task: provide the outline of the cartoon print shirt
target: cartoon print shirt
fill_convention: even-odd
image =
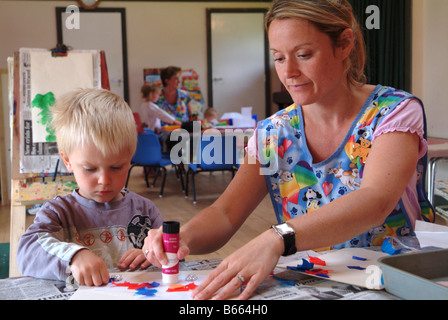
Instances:
[[[188,112],[188,105],[191,99],[187,91],[179,89],[177,91],[177,102],[175,105],[171,105],[166,98],[162,92],[157,102],[156,103],[159,107],[167,112],[178,120],[182,122],[188,122],[190,116]],[[162,125],[166,124],[162,122]]]
[[[76,190],[65,196],[59,196],[45,203],[36,215],[34,222],[20,239],[17,256],[19,270],[23,276],[59,280],[65,280],[70,276],[69,265],[73,256],[81,249],[89,249],[104,260],[108,268],[115,268],[124,253],[133,248],[142,248],[147,233],[150,229],[161,227],[163,220],[159,211],[150,199],[149,200],[125,189],[123,191],[124,197],[118,200],[106,203],[100,203],[83,198]]]
[[[359,188],[362,180],[364,167],[378,128],[382,128],[382,133],[398,130],[415,132],[413,128],[402,126],[405,122],[396,121],[395,127],[384,129],[388,126],[381,126],[383,121],[388,121],[388,117],[395,119],[399,118],[394,111],[400,103],[411,98],[419,100],[406,92],[378,85],[363,106],[339,148],[327,159],[319,163],[314,163],[306,143],[305,133],[302,129],[303,118],[300,106],[293,105],[258,123],[256,137],[256,145],[258,149],[258,159],[262,165],[278,222],[285,221],[318,209],[328,203]],[[424,156],[418,166],[415,174],[399,203],[383,224],[344,243],[334,246],[334,248],[375,246],[380,245],[386,236],[405,236],[413,233],[415,219],[434,220],[434,214],[423,192],[421,174],[425,160]],[[423,150],[421,157],[426,153],[426,143],[421,141],[420,145]],[[421,135],[423,141],[423,117],[420,117]]]

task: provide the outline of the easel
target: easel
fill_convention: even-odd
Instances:
[[[11,150],[12,155],[11,172],[11,205],[10,228],[10,253],[9,276],[12,277],[20,276],[17,265],[17,259],[16,255],[20,238],[26,230],[26,207],[41,204],[59,195],[64,195],[72,192],[76,185],[73,176],[68,175],[62,176],[57,175],[59,161],[56,167],[53,176],[40,176],[36,175],[31,178],[28,174],[20,173],[20,130],[22,130],[20,120],[20,73],[19,71],[20,55],[17,51],[14,55],[14,66],[11,68],[14,75],[14,85],[12,89],[14,98],[14,109],[12,123],[13,127],[11,141],[12,139]],[[110,88],[109,86],[104,52],[101,51],[101,86],[106,89]],[[53,57],[58,60],[61,55],[59,50],[55,56],[53,50]]]

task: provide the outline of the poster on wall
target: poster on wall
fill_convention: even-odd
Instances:
[[[92,87],[101,88],[101,59],[99,50],[78,50],[70,51],[66,57],[53,57],[50,50],[44,49],[35,49],[23,48],[19,50],[20,68],[20,173],[29,173],[48,174],[53,173],[60,158],[54,136],[50,126],[50,111],[57,98],[66,93],[75,89]],[[59,172],[63,173],[67,169],[63,166],[59,166]]]

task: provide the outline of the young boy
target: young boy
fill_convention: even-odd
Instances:
[[[159,211],[151,201],[123,188],[126,180],[132,157],[136,149],[137,135],[133,113],[124,100],[109,91],[100,89],[81,89],[61,97],[52,111],[53,122],[60,154],[68,170],[73,173],[79,188],[65,196],[59,196],[45,203],[37,214],[34,222],[20,239],[17,258],[19,269],[23,276],[61,280],[66,280],[71,274],[80,285],[97,286],[108,283],[109,279],[108,268],[134,269],[149,267],[141,248],[148,229],[160,227],[163,221]]]
[[[160,121],[170,124],[181,125],[181,122],[176,119],[176,118],[157,106],[155,103],[159,98],[161,91],[161,89],[158,84],[154,83],[148,83],[143,85],[141,89],[142,97],[144,101],[141,106],[141,110],[140,113],[143,127],[146,127],[154,131],[157,129],[160,129],[161,125]]]
[[[202,123],[203,128],[211,128],[218,123],[218,115],[217,110],[211,107],[209,107],[204,111],[203,118],[204,116],[203,125]]]

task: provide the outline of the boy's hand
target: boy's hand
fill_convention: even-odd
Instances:
[[[87,249],[82,249],[76,253],[73,257],[71,261],[70,267],[73,275],[75,279],[80,285],[93,286],[100,286],[109,282],[109,273],[105,263],[103,260],[91,251]]]
[[[140,269],[144,269],[150,266],[151,264],[145,257],[142,250],[140,249],[135,249],[135,248],[126,252],[122,257],[118,263],[118,267],[121,269],[135,269],[140,266]]]

